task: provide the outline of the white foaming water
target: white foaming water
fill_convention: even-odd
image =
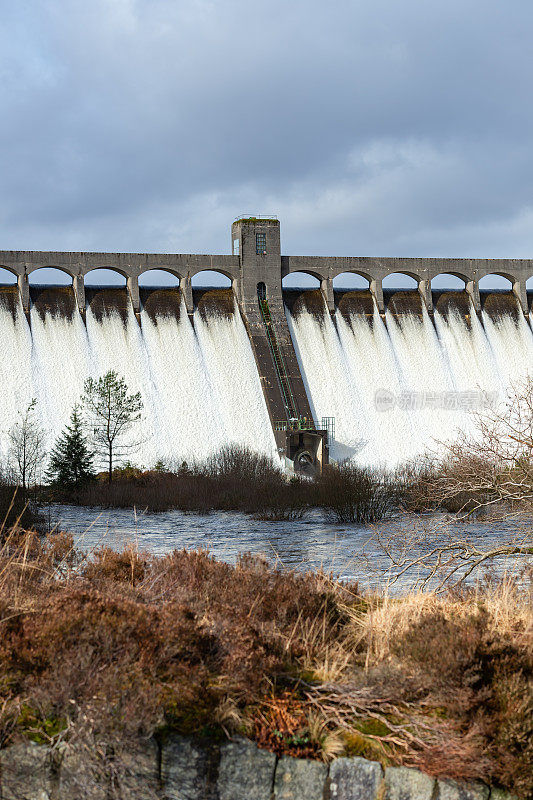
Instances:
[[[453,398],[455,393],[488,392],[499,401],[504,400],[507,389],[533,373],[533,335],[525,318],[520,317],[516,322],[510,314],[496,321],[483,313],[481,323],[473,313],[470,328],[458,312],[445,317],[435,312],[434,324],[425,312],[423,318],[407,314],[395,317],[387,311],[385,322],[376,312],[371,326],[364,315],[352,314],[349,324],[337,310],[334,324],[328,316],[322,321],[309,314],[287,315],[304,378],[317,420],[324,416],[335,416],[336,434],[331,454],[336,460],[351,457],[360,463],[392,467],[425,451],[438,452],[442,442],[453,438],[458,430],[467,431],[474,429],[473,412],[464,406],[465,397],[459,398],[463,407],[445,408],[440,400],[433,399],[423,402],[424,395],[435,393],[440,398]],[[414,407],[406,407],[395,400],[412,392]],[[376,392],[387,397],[386,408],[376,406]]]
[[[85,324],[77,313],[72,320],[47,314],[44,322],[35,308],[31,310],[31,328],[20,307],[15,322],[10,312],[0,305],[0,333],[4,351],[0,360],[0,459],[6,457],[7,431],[34,396],[49,448],[69,420],[72,407],[79,400],[87,375],[98,376],[113,368],[125,379],[131,392],[141,391],[145,409],[143,427],[132,436],[143,440],[131,460],[150,467],[159,459],[171,462],[202,460],[226,444],[239,443],[275,457],[276,447],[250,343],[239,315],[203,317],[196,311],[193,326],[183,308],[179,322],[170,317],[160,317],[155,324],[143,310],[140,327],[131,311],[125,325],[118,313],[113,312],[99,322],[88,307]],[[287,317],[315,418],[335,416],[336,434],[331,456],[336,459],[353,458],[362,463],[394,466],[454,436],[457,430],[473,429],[472,413],[462,408],[448,409],[419,403],[424,393],[489,392],[502,400],[508,388],[533,372],[533,336],[526,318],[506,315],[496,321],[487,315],[472,315],[470,328],[459,312],[422,318],[407,314],[396,317],[387,312],[385,322],[376,312],[371,325],[364,315],[353,314],[348,322],[338,311],[334,323],[328,314],[322,321],[307,313]],[[406,407],[395,401],[407,392],[414,393],[415,407]],[[386,409],[376,407],[376,393],[388,392]]]
[[[250,343],[240,316],[236,314],[230,318],[213,316],[206,321],[196,312],[193,327],[184,309],[178,323],[174,318],[162,317],[155,323],[142,311],[140,328],[132,312],[124,325],[119,314],[114,312],[98,321],[88,307],[85,324],[77,312],[72,320],[47,314],[44,322],[35,308],[31,312],[31,329],[20,307],[15,322],[9,311],[0,305],[0,334],[3,350],[0,366],[0,458],[6,458],[7,432],[16,421],[18,412],[25,409],[32,398],[36,398],[38,413],[47,435],[47,446],[51,447],[69,419],[72,408],[82,395],[84,381],[89,376],[98,377],[112,368],[126,380],[130,392],[142,392],[144,424],[132,434],[132,440],[143,439],[140,445],[130,456],[133,462],[149,467],[159,459],[175,462],[202,460],[226,444],[237,443],[276,457],[277,451]]]

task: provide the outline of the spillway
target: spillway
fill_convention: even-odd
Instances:
[[[131,392],[140,391],[144,403],[143,424],[131,435],[139,444],[131,454],[131,462],[150,468],[160,459],[171,466],[203,460],[227,443],[241,444],[275,457],[278,452],[249,335],[231,292],[205,292],[196,299],[192,321],[177,290],[145,290],[139,321],[124,290],[89,290],[85,318],[79,314],[71,288],[34,291],[28,319],[15,293],[0,289],[0,382],[0,462],[4,462],[7,450],[7,432],[34,397],[49,449],[70,418],[72,407],[81,397],[85,379],[113,369],[124,377]],[[360,463],[393,467],[426,451],[438,451],[443,441],[453,438],[457,431],[473,430],[473,409],[480,400],[502,401],[510,386],[533,373],[533,336],[528,320],[510,304],[495,296],[484,301],[481,316],[474,314],[459,296],[437,303],[434,315],[429,315],[418,299],[398,293],[388,300],[386,314],[380,315],[369,298],[357,299],[354,293],[337,297],[335,314],[329,315],[319,292],[312,303],[287,300],[286,317],[315,423],[323,417],[334,417],[336,431],[330,454],[334,460],[353,459]],[[314,293],[302,291],[297,296],[308,300]]]
[[[143,422],[130,436],[138,444],[129,457],[133,463],[150,468],[161,458],[168,466],[201,461],[226,444],[239,444],[275,456],[277,450],[251,346],[239,313],[206,315],[196,311],[192,322],[182,306],[177,315],[154,315],[143,309],[139,326],[131,308],[110,307],[104,314],[88,305],[85,322],[77,310],[70,314],[48,312],[32,306],[29,323],[19,305],[14,311],[0,302],[0,339],[3,351],[0,367],[1,390],[0,395],[0,448],[2,461],[6,458],[8,429],[16,422],[18,412],[25,409],[32,398],[36,398],[39,419],[46,433],[47,446],[51,447],[69,419],[72,407],[79,401],[87,376],[99,377],[112,368],[125,379],[130,392],[141,392],[144,405]]]
[[[506,311],[496,315],[483,311],[480,318],[475,314],[465,315],[458,306],[435,312],[432,319],[423,308],[396,314],[390,303],[384,318],[376,311],[371,314],[355,309],[343,313],[337,308],[334,315],[287,311],[287,318],[315,418],[335,417],[336,434],[330,455],[334,459],[354,458],[357,462],[379,466],[393,467],[424,452],[433,453],[441,451],[443,442],[454,438],[458,430],[474,431],[474,414],[486,408],[486,404],[502,402],[509,388],[533,373],[533,337],[531,329],[523,314]]]

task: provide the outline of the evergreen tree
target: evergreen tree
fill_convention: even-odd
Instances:
[[[93,480],[95,476],[93,469],[93,455],[88,446],[82,428],[82,420],[78,406],[74,406],[70,419],[70,423],[59,437],[51,454],[47,477],[50,483],[67,488],[77,488]]]

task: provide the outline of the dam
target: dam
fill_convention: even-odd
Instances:
[[[3,351],[0,363],[0,460],[5,458],[8,430],[33,397],[51,448],[83,390],[84,379],[114,369],[125,378],[130,391],[141,391],[145,407],[142,440],[133,461],[149,468],[162,459],[169,467],[206,458],[225,444],[237,443],[284,460],[292,469],[319,470],[329,459],[392,467],[473,426],[472,413],[486,402],[504,399],[507,389],[532,373],[533,347],[527,282],[533,275],[533,260],[282,256],[279,219],[249,216],[236,219],[231,228],[231,255],[0,251],[0,269],[13,280],[0,286],[0,333]],[[68,275],[72,284],[64,287],[33,285],[31,275],[41,268],[57,268]],[[112,269],[125,279],[125,288],[94,286],[86,280],[93,269]],[[195,289],[194,278],[206,270],[221,273],[229,283],[228,288]],[[163,270],[175,279],[177,286],[143,287],[138,280],[151,270]],[[464,283],[462,290],[432,291],[433,280],[444,273]],[[480,291],[480,284],[487,275],[499,275],[509,282],[509,291]],[[287,278],[303,272],[317,287],[286,288]],[[383,288],[389,276],[399,273],[409,279],[414,288]],[[366,285],[361,288],[338,288],[338,277],[356,274]]]

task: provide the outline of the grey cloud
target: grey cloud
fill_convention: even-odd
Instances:
[[[285,252],[531,257],[533,252],[531,135],[533,112],[531,101],[533,6],[524,0],[456,0],[435,2],[376,0],[372,4],[345,0],[326,5],[315,0],[259,3],[242,0],[93,0],[58,0],[16,4],[0,0],[3,24],[0,36],[0,97],[4,114],[0,134],[0,248],[209,251],[228,252],[230,220],[241,211],[279,213]]]

